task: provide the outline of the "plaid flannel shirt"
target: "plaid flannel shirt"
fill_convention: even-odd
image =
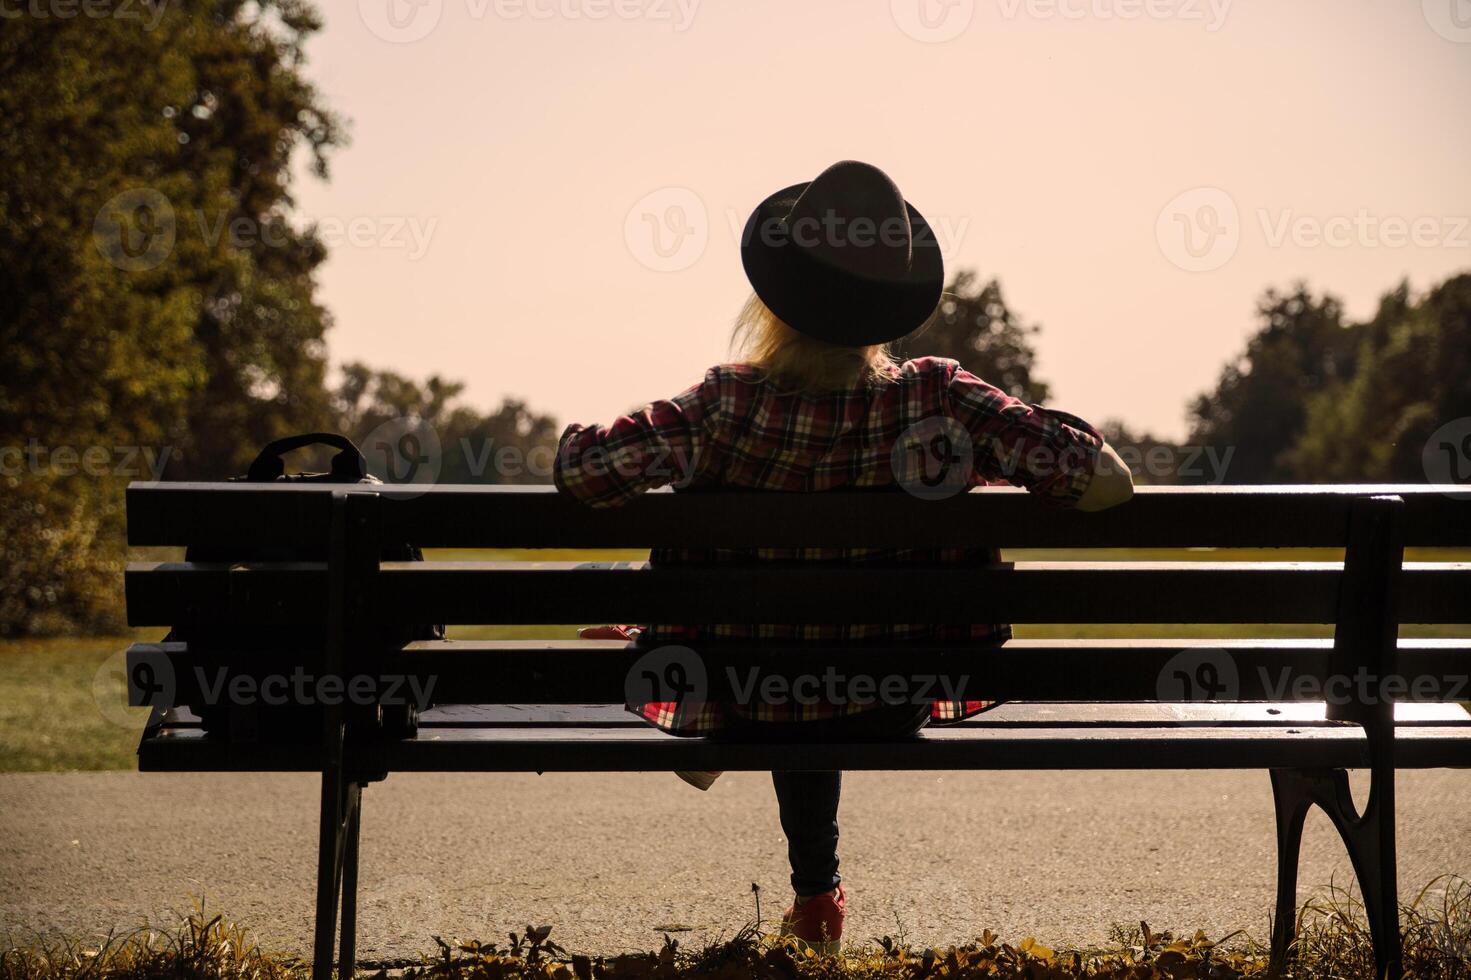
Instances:
[[[655,402],[604,427],[569,426],[561,437],[553,476],[558,489],[594,507],[613,507],[649,489],[670,484],[675,490],[726,487],[794,492],[921,487],[907,482],[924,474],[908,468],[935,464],[923,454],[935,435],[944,434],[949,458],[961,464],[954,490],[996,483],[1013,483],[1062,506],[1074,505],[1086,489],[1103,439],[1091,425],[1069,414],[1026,403],[995,388],[948,359],[920,357],[895,369],[887,382],[819,394],[783,392],[746,364],[711,367],[702,381],[671,399]],[[1011,637],[1009,624],[696,624],[652,624],[639,639],[643,645],[707,643],[737,640],[793,643],[915,641],[995,645]],[[652,564],[803,562],[992,564],[1001,559],[997,548],[935,549],[655,549]],[[731,713],[764,721],[814,720],[867,710],[873,703],[792,703],[775,704],[698,701],[629,704],[629,710],[671,734],[700,735],[721,731]],[[932,708],[932,721],[959,721],[995,704],[987,701],[937,701]],[[905,441],[920,453],[894,452]]]

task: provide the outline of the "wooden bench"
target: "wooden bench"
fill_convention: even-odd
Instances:
[[[1395,768],[1471,766],[1471,716],[1454,704],[1471,672],[1471,639],[1396,639],[1399,625],[1471,621],[1471,564],[1402,561],[1403,546],[1471,548],[1471,504],[1453,486],[1145,488],[1126,506],[1096,514],[1056,511],[1016,490],[990,489],[928,502],[900,493],[651,493],[616,511],[592,511],[546,488],[137,483],[127,493],[132,546],[327,545],[328,562],[236,565],[136,562],[125,573],[131,625],[251,626],[277,638],[255,650],[218,653],[175,643],[136,644],[129,652],[130,698],[153,709],[138,751],[142,771],[321,771],[322,785],[314,976],[326,979],[336,959],[345,978],[354,964],[358,833],[362,788],[394,771],[603,771],[825,769],[1269,769],[1274,790],[1279,856],[1273,954],[1280,965],[1293,937],[1300,830],[1311,805],[1322,807],[1343,837],[1365,899],[1381,974],[1400,971],[1393,800]],[[901,677],[907,693],[940,679],[971,695],[1015,702],[964,723],[886,742],[775,745],[674,738],[647,727],[618,707],[632,694],[654,701],[663,685],[689,691],[693,668],[712,697],[759,677],[820,676],[832,667],[849,677]],[[548,624],[567,622],[870,622],[987,622],[1052,623],[1063,609],[1072,623],[1223,624],[1222,639],[1029,639],[983,649],[926,645],[831,648],[721,645],[690,652],[598,641],[425,641],[385,650],[378,639],[385,623]],[[638,562],[380,562],[382,542],[407,540],[428,548],[576,548],[995,545],[1004,548],[1063,549],[1062,560],[1018,561],[1008,567],[926,567],[893,571],[858,566],[654,568]],[[249,686],[286,669],[318,678],[369,678],[351,704],[326,704],[317,729],[235,738],[203,733],[189,707],[236,696],[220,677]],[[1346,548],[1342,561],[1088,561],[1089,548]],[[396,678],[432,686],[432,707],[409,729],[388,693]],[[1259,624],[1333,624],[1332,639],[1238,639]],[[1346,769],[1371,769],[1373,787],[1361,812],[1350,798]],[[1397,677],[1408,682],[1386,699],[1373,682]],[[326,628],[325,650],[302,640]],[[339,903],[342,946],[333,956]]]

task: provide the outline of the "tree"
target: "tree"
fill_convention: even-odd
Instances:
[[[320,24],[305,0],[215,0],[186,5],[145,2],[93,15],[8,17],[0,34],[0,111],[8,133],[0,145],[0,442],[7,506],[0,509],[0,633],[117,628],[120,621],[121,491],[129,478],[157,476],[159,467],[139,465],[149,456],[171,475],[223,475],[240,470],[254,442],[290,429],[312,427],[329,418],[323,381],[326,316],[313,300],[313,271],[324,253],[311,234],[290,226],[289,164],[294,148],[305,145],[325,176],[325,151],[339,141],[339,126],[300,74],[303,42]]]
[[[203,297],[194,333],[205,366],[203,387],[189,405],[181,449],[170,476],[212,478],[242,471],[257,447],[283,434],[330,425],[331,409],[325,382],[327,312],[315,301],[315,271],[327,253],[311,227],[299,231],[291,221],[291,157],[299,147],[308,151],[316,176],[328,177],[327,151],[343,142],[340,121],[319,104],[317,93],[300,73],[306,40],[322,26],[317,12],[306,0],[277,0],[255,14],[244,0],[215,0],[212,16],[197,19],[192,31],[190,96],[172,115],[180,151],[172,162],[189,176],[201,199],[183,236],[200,252],[198,278]]]
[[[1389,480],[1418,482],[1458,475],[1427,473],[1423,457],[1429,437],[1443,426],[1463,419],[1465,434],[1471,434],[1471,274],[1462,274],[1435,287],[1418,302],[1411,300],[1407,283],[1382,297],[1376,316],[1362,327],[1356,372],[1312,396],[1306,406],[1302,435],[1285,458],[1295,479],[1313,482]],[[1456,439],[1451,448],[1462,464],[1471,464],[1471,458]]]
[[[1034,376],[1036,353],[1032,346],[1032,337],[1041,331],[1039,326],[1025,324],[1007,307],[998,280],[992,279],[979,286],[977,273],[963,268],[955,276],[944,293],[938,308],[927,323],[895,345],[896,355],[904,358],[936,356],[954,359],[965,369],[1015,397],[1034,403],[1045,402],[1049,394],[1049,386]]]
[[[1192,423],[1190,443],[1233,454],[1225,480],[1231,483],[1278,483],[1293,478],[1293,465],[1288,455],[1303,432],[1310,397],[1352,376],[1361,330],[1344,323],[1340,302],[1331,296],[1314,297],[1302,283],[1286,294],[1269,289],[1257,306],[1262,325],[1240,357],[1224,368],[1214,391],[1199,396],[1191,407]]]
[[[483,415],[457,402],[464,386],[433,375],[423,385],[388,371],[376,371],[360,363],[346,364],[336,395],[338,430],[355,438],[369,462],[371,472],[388,482],[405,482],[526,484],[549,483],[560,429],[554,418],[533,412],[521,401],[508,398],[492,413]]]

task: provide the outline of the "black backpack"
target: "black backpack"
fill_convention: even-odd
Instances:
[[[317,432],[276,439],[261,450],[244,475],[230,478],[230,482],[300,482],[380,485],[382,481],[367,472],[366,458],[353,442],[340,434]],[[190,706],[208,732],[235,740],[295,738],[321,730],[321,709],[298,705],[224,704]],[[239,665],[239,654],[281,646],[281,628],[175,626],[164,640],[187,642],[202,661],[217,659]],[[247,562],[326,561],[325,533],[322,542],[291,548],[268,546],[225,548],[191,545],[186,551],[186,562]],[[327,446],[337,449],[328,472],[286,473],[283,455],[310,446]],[[304,654],[318,658],[326,646],[325,628],[300,628],[290,657],[273,664],[260,663],[262,670],[294,668]],[[399,736],[412,734],[417,728],[418,704],[378,705],[376,722],[388,733]],[[444,640],[446,628],[441,624],[417,624],[383,628],[382,648],[395,649],[412,640]],[[423,561],[422,551],[410,542],[385,542],[380,558],[384,561]]]

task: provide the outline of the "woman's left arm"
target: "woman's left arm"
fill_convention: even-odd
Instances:
[[[718,405],[717,372],[712,368],[704,380],[671,399],[655,401],[636,412],[620,417],[608,426],[569,425],[561,437],[553,474],[557,489],[595,507],[615,506],[647,490],[666,485],[686,486],[709,461],[709,447]]]

